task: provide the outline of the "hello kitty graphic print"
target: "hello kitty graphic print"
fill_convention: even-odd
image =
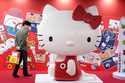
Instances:
[[[49,58],[48,74],[54,79],[57,80],[69,80],[67,81],[74,80],[79,80],[81,74],[78,61],[77,60],[77,56],[84,53],[84,54],[92,51],[96,50],[98,45],[100,44],[99,42],[101,39],[101,32],[100,28],[101,22],[101,17],[98,13],[97,7],[94,5],[91,6],[87,8],[83,8],[83,7],[79,5],[73,10],[59,10],[54,7],[50,5],[46,5],[43,11],[42,16],[42,20],[38,28],[38,40],[40,40],[39,43],[39,49],[44,48],[50,53]]]

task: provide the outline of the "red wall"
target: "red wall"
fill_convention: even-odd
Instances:
[[[107,0],[98,0],[97,3],[97,4],[99,8],[99,10],[103,18],[104,23],[107,28],[108,24],[108,20],[112,18],[114,19],[118,19],[122,16],[125,16],[125,0],[110,0],[113,2],[111,3],[112,2],[106,3],[105,1]]]
[[[59,0],[0,0],[0,23],[3,23],[3,20],[5,15],[11,7],[12,8],[19,8],[21,10],[23,18],[24,17],[25,17],[26,12],[31,11],[39,12],[42,13],[43,6],[49,1],[52,1],[50,2],[54,3]],[[111,0],[113,2],[111,3],[107,3],[105,2],[106,0],[77,0],[78,3],[83,4],[91,4],[95,3],[98,7],[101,15],[102,15],[104,23],[107,27],[108,23],[108,19],[112,18],[117,19],[118,19],[122,16],[125,16],[125,0]],[[108,0],[109,2],[110,0]],[[75,8],[75,5],[74,6]]]

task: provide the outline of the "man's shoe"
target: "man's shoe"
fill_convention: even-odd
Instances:
[[[13,75],[14,78],[19,78],[19,76],[17,75]]]
[[[29,74],[24,74],[24,77],[31,77],[33,75]]]

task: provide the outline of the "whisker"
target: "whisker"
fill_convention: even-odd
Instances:
[[[36,34],[39,36],[44,36],[41,34]]]
[[[96,42],[102,42],[98,40],[97,40]]]
[[[99,46],[95,45],[96,48],[99,48],[97,47]]]
[[[37,40],[40,41],[44,41],[42,40]]]
[[[99,37],[103,37],[101,36],[96,36]]]
[[[41,44],[43,45],[38,45],[41,47],[45,46],[45,44]]]

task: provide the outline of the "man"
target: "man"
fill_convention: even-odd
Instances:
[[[17,75],[20,65],[20,64],[22,61],[23,59],[23,75],[26,76],[33,76],[29,74],[27,68],[27,52],[28,48],[27,43],[28,32],[30,31],[31,27],[30,28],[31,24],[29,21],[25,21],[22,23],[22,27],[21,30],[19,30],[16,34],[15,42],[17,50],[20,54],[19,64],[17,64],[15,65],[15,69],[13,71],[13,75],[15,78],[19,78],[18,73]]]

